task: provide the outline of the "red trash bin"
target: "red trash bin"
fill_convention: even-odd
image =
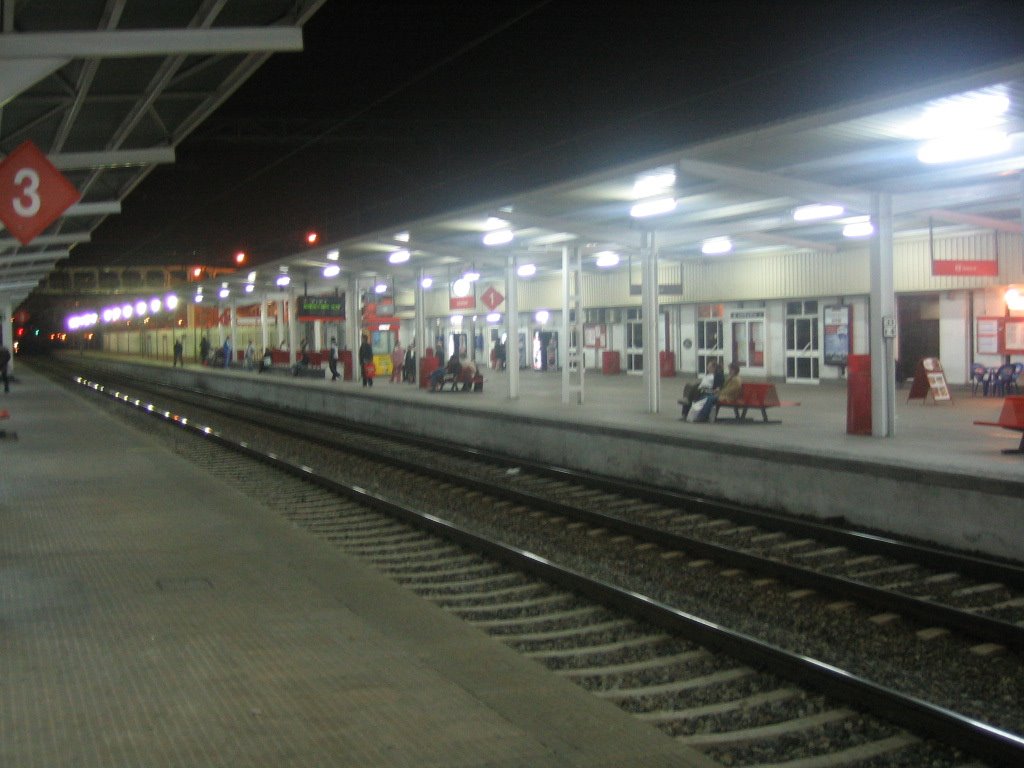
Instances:
[[[858,435],[872,435],[871,390],[871,364],[869,355],[849,355],[847,362],[848,398],[847,411],[847,433]]]
[[[353,354],[351,350],[342,350],[339,354],[339,358],[343,368],[343,381],[353,381]]]
[[[609,375],[619,374],[621,370],[620,365],[620,352],[611,350],[605,350],[602,354],[602,374]]]
[[[659,363],[660,377],[676,377],[675,353],[671,351],[661,351],[659,354]]]

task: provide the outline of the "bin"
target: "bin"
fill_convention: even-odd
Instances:
[[[606,350],[602,352],[602,373],[605,375],[612,375],[621,373],[620,362],[620,352],[611,350]]]
[[[847,365],[847,385],[848,393],[847,416],[847,433],[858,435],[872,435],[871,388],[871,364],[869,355],[849,355]]]
[[[339,359],[343,368],[343,381],[353,381],[353,354],[351,350],[342,350],[339,354]]]
[[[670,351],[661,351],[659,354],[659,368],[661,377],[676,377],[676,365],[674,352]]]
[[[425,389],[429,388],[430,375],[440,366],[440,362],[439,358],[433,355],[429,355],[422,358],[419,369],[419,384],[420,388]]]

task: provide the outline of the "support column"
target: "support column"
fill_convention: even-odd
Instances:
[[[288,336],[288,319],[287,310],[288,302],[286,293],[284,299],[278,300],[278,309],[277,316],[278,320],[277,337],[277,344],[279,348],[282,342],[287,342]]]
[[[508,338],[506,344],[506,369],[508,377],[508,387],[509,399],[517,400],[519,396],[520,374],[520,364],[518,340],[519,328],[519,312],[517,294],[517,260],[515,254],[511,252],[507,256],[506,279],[506,297]]]
[[[260,314],[261,336],[261,345],[258,351],[258,357],[262,360],[265,351],[269,345],[268,312],[268,298],[266,294],[261,294],[260,299]]]
[[[228,361],[231,367],[235,364],[236,353],[240,346],[240,341],[237,329],[237,303],[235,299],[231,299],[229,307],[229,329],[232,341],[232,360]]]
[[[414,331],[414,352],[416,360],[415,371],[415,383],[418,388],[421,383],[420,378],[420,363],[424,358],[428,346],[427,341],[425,310],[425,299],[423,281],[426,276],[424,270],[420,268],[415,288]]]
[[[643,367],[643,377],[647,399],[647,408],[649,413],[658,413],[660,409],[660,369],[658,355],[658,263],[653,232],[644,232],[641,241],[642,277],[642,289]]]
[[[358,286],[358,278],[350,277],[347,285],[345,297],[346,326],[345,333],[347,349],[351,351],[353,356],[353,381],[360,380],[358,358],[358,351],[360,344],[361,319]]]
[[[872,435],[876,437],[892,437],[895,433],[895,389],[893,345],[896,326],[896,310],[893,271],[893,227],[891,194],[873,193],[871,199],[871,218],[875,226],[875,232],[871,240],[870,257],[871,284],[870,289],[870,332]]]
[[[289,366],[294,368],[297,361],[298,333],[296,292],[294,288],[289,288],[287,296],[287,311],[288,333],[289,361]]]
[[[564,247],[562,249],[562,320],[559,344],[559,357],[563,361],[562,374],[562,402],[568,404],[582,404],[584,400],[584,373],[582,319],[583,310],[582,301],[582,271],[579,246]]]

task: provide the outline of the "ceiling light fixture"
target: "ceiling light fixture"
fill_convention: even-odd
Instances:
[[[401,264],[409,261],[410,257],[410,252],[406,249],[399,249],[390,253],[388,259],[389,263],[394,264]]]
[[[630,210],[631,217],[636,218],[644,218],[664,214],[673,211],[676,207],[676,200],[672,197],[662,197],[647,200],[634,204]]]
[[[833,204],[809,204],[794,209],[792,216],[794,220],[800,222],[820,220],[825,219],[836,218],[844,214],[844,207]]]
[[[325,278],[332,278],[337,276],[340,272],[340,266],[335,264],[324,267],[322,273]]]
[[[620,255],[613,251],[602,251],[595,254],[595,263],[598,268],[609,268],[618,265],[620,261]]]
[[[852,220],[845,224],[842,231],[844,237],[851,238],[861,238],[871,236],[874,232],[874,228],[872,223],[868,217],[862,217],[855,220]]]
[[[533,276],[536,274],[537,268],[535,264],[530,263],[521,265],[517,268],[517,275],[524,278]]]
[[[706,240],[702,243],[702,253],[706,255],[719,255],[731,252],[733,247],[732,241],[727,237],[717,237]]]
[[[482,239],[483,244],[489,246],[494,246],[506,244],[513,240],[513,233],[511,229],[504,228],[491,231],[485,234]]]

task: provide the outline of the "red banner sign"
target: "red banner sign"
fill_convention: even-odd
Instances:
[[[932,260],[932,276],[998,276],[998,260]]]

